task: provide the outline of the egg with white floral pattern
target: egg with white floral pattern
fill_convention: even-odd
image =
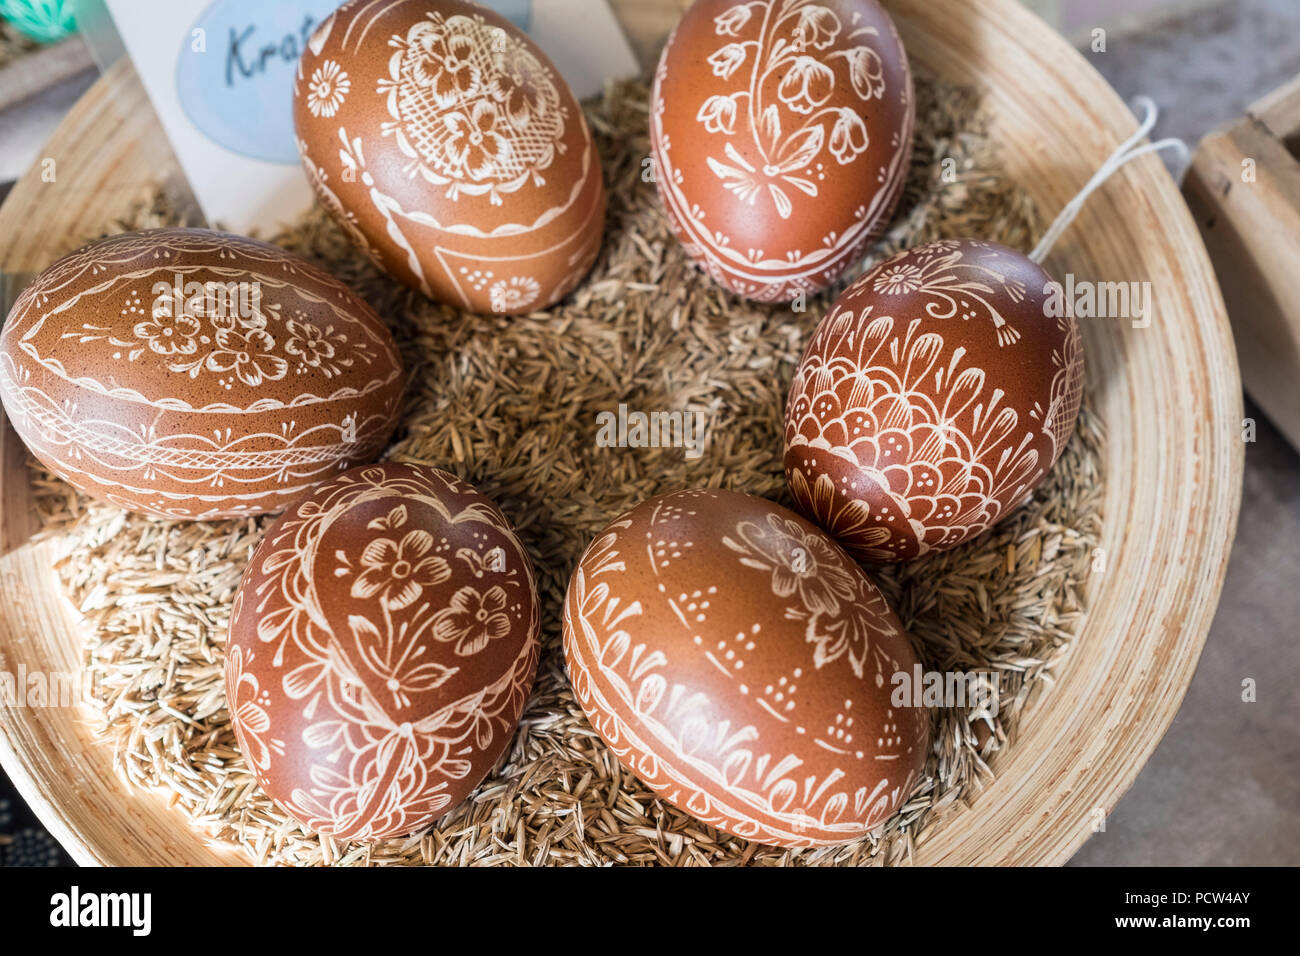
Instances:
[[[104,238],[66,256],[45,269],[19,295],[0,334],[0,398],[16,432],[42,464],[77,488],[130,510],[162,518],[199,519],[252,515],[281,510],[313,484],[379,455],[397,424],[406,378],[392,335],[377,314],[346,285],[302,259],[268,243],[204,229],[159,229]]]
[[[1084,359],[1076,320],[1053,306],[1052,280],[1042,267],[1014,249],[979,240],[942,240],[908,250],[876,266],[844,291],[816,330],[794,374],[785,414],[785,471],[795,504],[859,559],[872,562],[900,561],[955,547],[996,524],[1038,487],[1073,434],[1082,399]]]
[[[318,27],[303,50],[294,84],[294,114],[301,162],[319,199],[360,250],[397,279],[432,298],[481,313],[518,314],[546,308],[566,296],[590,269],[600,248],[606,200],[600,161],[583,111],[555,67],[531,39],[490,8],[462,0],[348,0]]]
[[[662,53],[651,96],[650,125],[656,184],[670,223],[689,255],[715,280],[740,296],[764,302],[787,302],[825,288],[858,262],[867,246],[886,226],[903,191],[912,147],[916,108],[907,56],[891,19],[875,0],[696,0],[680,21]]]
[[[575,695],[594,727],[617,758],[661,798],[700,820],[741,838],[790,848],[832,844],[860,838],[885,821],[907,799],[923,770],[929,746],[929,713],[897,689],[919,664],[908,637],[878,588],[835,542],[805,519],[765,499],[721,490],[693,490],[651,498],[611,523],[585,551],[568,585],[563,617],[564,652]]]
[[[445,472],[423,465],[390,463],[358,467],[324,483],[285,512],[255,550],[234,601],[226,650],[225,678],[229,711],[242,753],[264,792],[307,828],[343,840],[374,840],[417,832],[460,803],[482,781],[510,744],[533,683],[539,648],[539,603],[531,560],[503,514],[472,486]]]

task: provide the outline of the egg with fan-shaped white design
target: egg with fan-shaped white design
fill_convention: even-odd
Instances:
[[[1023,254],[994,243],[975,240],[939,240],[902,253],[876,266],[844,291],[813,334],[792,380],[785,415],[785,470],[792,495],[801,512],[827,530],[850,552],[864,561],[898,561],[952,548],[996,524],[1039,485],[1073,434],[1083,393],[1083,350],[1076,321],[1055,305],[1050,275]]]

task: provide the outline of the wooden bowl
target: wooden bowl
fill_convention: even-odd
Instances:
[[[1157,157],[1131,163],[1092,198],[1047,264],[1054,273],[1151,282],[1158,313],[1148,329],[1113,320],[1084,322],[1089,387],[1108,430],[1103,572],[1092,575],[1090,614],[1051,690],[1032,702],[1019,739],[995,761],[996,777],[964,812],[949,814],[927,831],[914,859],[921,864],[1062,864],[1129,787],[1170,723],[1187,689],[1214,613],[1237,520],[1243,469],[1241,385],[1224,305],[1204,247],[1180,194]],[[889,3],[915,65],[947,81],[977,88],[991,114],[1007,170],[1048,214],[1063,207],[1136,123],[1127,108],[1080,54],[1014,0],[895,0]],[[79,862],[109,864],[209,864],[246,862],[238,852],[213,845],[158,796],[127,788],[112,772],[110,750],[92,739],[95,715],[86,709],[0,707],[0,763],[44,822]],[[23,178],[0,211],[0,272],[35,273],[162,181],[180,179],[138,80],[125,63],[104,76],[68,116],[45,153],[57,160],[57,182],[43,182],[39,164]],[[0,581],[0,671],[70,671],[80,667],[78,619],[55,582],[49,544],[31,544],[30,491],[22,448],[7,428],[0,468]],[[640,54],[648,62],[684,6],[681,0],[615,0]]]

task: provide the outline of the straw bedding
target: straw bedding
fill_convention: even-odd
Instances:
[[[789,852],[730,838],[659,801],[611,756],[573,700],[563,669],[559,622],[563,593],[581,550],[607,522],[648,495],[695,486],[722,486],[788,502],[781,469],[784,396],[801,348],[836,292],[811,300],[805,312],[740,302],[695,273],[669,232],[641,162],[648,154],[646,86],[621,84],[589,108],[611,193],[604,249],[592,274],[567,303],[522,320],[468,315],[430,303],[374,271],[318,209],[275,240],[319,263],[355,287],[390,322],[413,375],[405,419],[387,457],[433,463],[459,473],[500,504],[530,550],[542,588],[544,649],[534,692],[510,751],[472,797],[424,833],[371,845],[346,845],[305,832],[259,792],[238,751],[225,706],[222,672],[226,623],[242,569],[271,519],[186,524],[148,520],[86,499],[37,470],[43,521],[63,545],[57,572],[88,621],[86,656],[93,702],[104,713],[103,737],[123,775],[140,787],[158,787],[211,838],[240,843],[256,861],[279,864],[561,864],[768,865],[905,862],[942,817],[960,812],[997,766],[996,752],[1012,745],[1031,698],[1049,684],[1086,612],[1086,583],[1099,533],[1104,435],[1086,399],[1077,433],[1053,473],[1028,504],[992,532],[950,553],[873,573],[913,634],[927,669],[999,672],[1001,699],[996,719],[950,709],[934,712],[935,748],[923,779],[903,809],[870,838],[839,847]],[[976,235],[1028,249],[1042,226],[1028,199],[1002,174],[971,94],[918,78],[918,147],[896,223],[868,262],[896,249],[942,236]],[[688,461],[683,450],[597,448],[596,415],[623,402],[640,409],[693,408],[711,416],[704,456]],[[172,205],[160,195],[108,231],[177,223]]]

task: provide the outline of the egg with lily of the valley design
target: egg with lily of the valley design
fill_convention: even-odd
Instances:
[[[800,511],[832,534],[846,549],[864,561],[898,561],[952,548],[998,523],[1041,483],[1074,432],[1082,397],[1084,362],[1079,330],[1074,319],[1051,307],[1052,280],[1042,267],[1014,249],[979,240],[942,240],[908,250],[876,266],[845,290],[815,331],[793,377],[785,415],[785,468],[790,490]]]
[[[912,148],[916,108],[907,56],[891,19],[875,0],[696,0],[680,21],[665,47],[655,77],[649,111],[656,184],[671,226],[689,254],[714,280],[741,296],[764,302],[786,302],[825,288],[858,262],[870,241],[883,230],[902,194]]]
[[[517,314],[545,308],[567,295],[591,268],[600,247],[606,200],[600,161],[582,110],[555,67],[529,37],[491,9],[462,0],[348,0],[314,31],[300,60],[294,86],[294,114],[301,162],[322,204],[362,251],[397,279],[435,299],[479,313]]]
[[[234,601],[226,650],[225,679],[228,705],[240,749],[264,792],[294,818],[313,831],[348,840],[375,840],[417,832],[460,803],[479,784],[510,744],[532,686],[539,649],[539,602],[530,558],[502,513],[473,487],[449,474],[423,465],[391,463],[358,467],[324,483],[287,510],[256,548]]]
[[[928,712],[920,706],[894,706],[895,674],[912,675],[918,660],[899,621],[869,577],[825,533],[794,513],[765,499],[719,490],[693,490],[651,498],[611,523],[585,551],[569,583],[563,614],[563,643],[568,670],[577,700],[613,754],[658,795],[696,818],[741,838],[790,848],[832,844],[860,838],[887,819],[908,797],[924,767],[929,741]]]

